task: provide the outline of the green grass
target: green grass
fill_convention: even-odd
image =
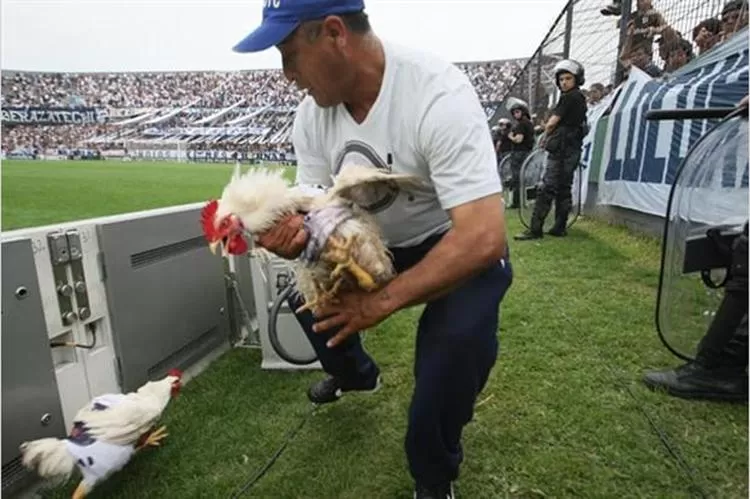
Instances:
[[[585,497],[590,498],[679,498],[696,496],[685,471],[669,453],[643,412],[651,419],[693,471],[694,481],[711,498],[746,498],[748,494],[748,407],[682,400],[646,390],[639,380],[645,369],[677,366],[679,362],[658,342],[653,319],[658,273],[659,242],[591,220],[579,220],[566,239],[545,238],[542,242],[511,242],[515,280],[502,305],[501,352],[472,422],[464,431],[465,460],[456,493],[463,498]],[[310,408],[304,393],[308,384],[320,378],[320,372],[264,372],[259,368],[260,354],[257,350],[233,349],[185,387],[181,396],[170,404],[163,419],[170,433],[163,447],[146,451],[94,492],[90,498],[227,498],[263,465]],[[371,397],[350,397],[317,412],[295,438],[277,462],[245,497],[272,498],[411,498],[411,483],[403,450],[406,416],[411,391],[414,333],[419,307],[393,316],[366,335],[366,346],[383,368],[384,390]],[[189,175],[198,200],[210,195],[198,186],[221,185],[225,175],[203,166],[204,182],[198,173]],[[71,497],[73,482],[46,495],[55,498]],[[521,229],[515,216],[509,217],[510,235]],[[164,176],[185,166],[161,166]]]
[[[159,162],[37,161],[7,160],[2,162],[2,229],[6,230],[64,222],[89,218],[205,201],[210,198],[220,196],[222,187],[229,181],[233,164],[187,164]]]

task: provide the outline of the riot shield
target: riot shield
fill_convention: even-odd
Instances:
[[[511,156],[509,153],[504,155],[500,161],[498,166],[498,170],[500,175],[503,186],[512,185],[513,177],[511,166]]]
[[[663,234],[660,274],[656,308],[656,327],[662,342],[672,353],[685,360],[693,360],[700,340],[705,334],[723,297],[723,285],[727,270],[731,263],[731,244],[748,220],[748,129],[746,110],[732,113],[698,140],[677,170],[669,195]],[[670,115],[668,111],[650,114],[648,119],[711,118],[710,110],[696,110],[695,115],[686,114],[682,113]]]
[[[522,165],[519,177],[520,200],[519,217],[525,228],[529,230],[531,217],[533,213],[535,200],[543,185],[543,181],[547,163],[547,152],[541,148],[535,148],[528,156]],[[582,202],[582,174],[580,166],[576,171],[574,178],[574,184],[572,188],[573,203],[572,212],[569,216],[567,225],[568,229],[574,224],[580,215]],[[554,213],[555,203],[545,219],[545,231],[551,228],[555,219]]]
[[[498,170],[501,180],[503,188],[503,193],[505,201],[505,205],[508,206],[511,198],[511,194],[513,191],[518,189],[518,185],[514,185],[511,164],[511,154],[507,153],[501,159],[498,165]]]

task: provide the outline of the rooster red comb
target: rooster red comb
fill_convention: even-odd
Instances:
[[[213,242],[216,238],[217,231],[215,225],[215,216],[218,209],[218,200],[210,200],[203,208],[201,212],[201,222],[203,233],[208,241]]]
[[[175,368],[168,370],[167,376],[173,376],[179,378],[177,379],[181,379],[183,375],[183,372],[180,370]]]

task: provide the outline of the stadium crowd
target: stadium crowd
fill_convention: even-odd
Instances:
[[[207,126],[218,127],[235,126],[254,129],[231,137],[219,137],[218,141],[236,145],[240,144],[255,155],[274,157],[288,152],[293,111],[304,94],[288,83],[280,70],[253,70],[234,72],[92,73],[81,74],[3,71],[2,79],[2,108],[105,108],[109,117],[108,124],[54,125],[9,124],[3,119],[2,149],[5,155],[13,151],[32,154],[53,149],[67,150],[90,147],[101,149],[123,148],[137,136],[142,139],[151,138],[154,147],[178,140],[185,140],[187,128]],[[494,109],[491,105],[500,100],[525,61],[519,60],[456,63],[473,83],[489,115]],[[206,149],[206,142],[217,142],[217,136],[193,136],[185,144],[185,148],[198,151]],[[161,109],[147,119],[129,125],[117,125],[134,117]],[[169,112],[181,107],[179,114]]]
[[[155,149],[171,147],[178,142],[187,150],[204,151],[208,144],[224,144],[213,149],[237,148],[259,158],[288,154],[293,113],[303,94],[285,80],[282,71],[268,69],[230,72],[92,73],[82,74],[4,71],[2,75],[2,151],[5,156],[14,151],[34,155],[42,151],[94,148],[98,150],[125,149],[134,142]],[[719,16],[704,19],[697,23],[659,10],[658,0],[633,0],[633,12],[628,14],[627,34],[617,58],[626,78],[631,67],[637,67],[655,78],[663,78],[731,37],[748,24],[747,0],[730,0],[725,3]],[[532,87],[521,74],[526,60],[511,60],[456,63],[474,85],[489,118],[503,99],[510,94],[529,101],[528,89]],[[61,125],[10,124],[5,117],[5,108],[104,108],[109,118],[105,124]],[[554,92],[554,84],[542,86],[531,115],[535,126],[543,125],[548,115],[549,92]],[[589,82],[583,90],[589,105],[595,105],[613,90],[613,81]],[[620,23],[621,5],[616,1],[600,9],[603,17],[617,18],[613,28]],[[235,128],[231,133],[194,133],[196,127]],[[530,64],[525,75],[533,80],[534,64]],[[557,62],[551,58],[542,65],[549,70]],[[682,35],[688,23],[692,23],[689,36]]]
[[[621,51],[619,59],[626,70],[633,66],[637,67],[655,78],[664,77],[686,65],[694,59],[727,40],[748,25],[748,0],[730,0],[725,3],[719,16],[706,18],[689,28],[690,34],[684,34],[679,31],[679,25],[684,24],[683,19],[675,19],[673,23],[669,23],[669,16],[659,10],[651,0],[636,0],[636,10],[629,15],[627,25],[627,35]],[[619,3],[616,2],[601,9],[603,15],[621,15]]]

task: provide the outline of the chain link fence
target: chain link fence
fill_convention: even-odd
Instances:
[[[624,0],[610,4],[609,0],[571,0],[561,12],[546,36],[505,93],[503,102],[519,99],[527,103],[537,123],[541,123],[555,104],[559,95],[554,79],[553,68],[558,61],[569,57],[585,65],[586,81],[584,86],[590,99],[594,102],[608,93],[625,78],[630,64],[646,67],[656,76],[677,68],[669,60],[669,52],[679,46],[688,60],[700,52],[701,48],[695,42],[702,23],[714,31],[727,29],[726,22],[732,22],[732,16],[722,12],[728,4],[736,4],[740,12],[734,21],[736,29],[747,23],[747,0],[741,0]],[[621,12],[634,12],[630,17],[617,14],[617,6]],[[723,32],[709,33],[720,40]],[[633,20],[634,27],[630,27],[628,20]],[[646,48],[638,54],[637,48]],[[705,24],[710,18],[716,21]]]

